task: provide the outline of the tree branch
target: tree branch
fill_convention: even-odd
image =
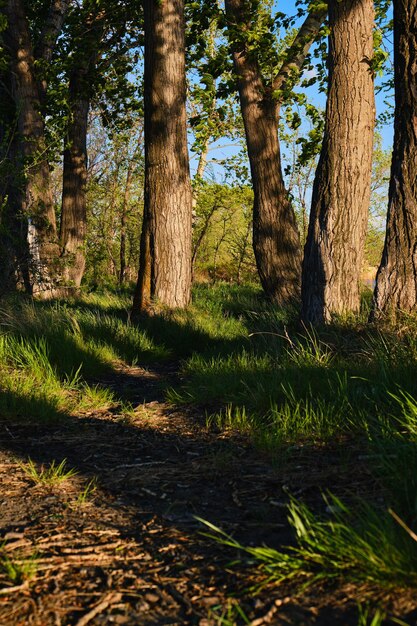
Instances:
[[[273,82],[273,90],[286,90],[290,87],[292,82],[298,77],[310,48],[317,36],[322,26],[327,15],[328,9],[327,2],[316,2],[312,7],[306,19],[300,28],[293,43],[287,51],[285,60]]]
[[[42,60],[46,62],[50,62],[52,58],[53,52],[58,38],[64,24],[65,17],[70,5],[71,0],[52,0],[48,15],[38,44],[35,49],[34,52],[35,59]]]

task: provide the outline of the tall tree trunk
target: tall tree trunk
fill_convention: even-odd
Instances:
[[[40,112],[41,107],[38,87],[34,70],[34,60],[28,24],[21,0],[8,0],[5,8],[8,24],[5,33],[6,47],[10,56],[10,67],[12,78],[12,93],[18,117],[17,129],[19,140],[19,157],[15,164],[21,166],[22,170],[19,176],[19,188],[16,192],[16,215],[19,220],[28,224],[27,228],[30,259],[25,273],[30,274],[31,290],[35,293],[46,296],[53,294],[59,274],[59,250],[54,209],[51,190],[49,165],[46,156],[46,147],[43,118]],[[22,225],[22,230],[26,232],[26,227]]]
[[[395,101],[394,143],[389,194],[386,237],[382,259],[377,275],[374,302],[373,318],[383,315],[395,316],[401,311],[414,313],[417,309],[417,187],[416,183],[417,161],[417,101],[416,78],[417,56],[417,0],[394,0],[394,65]]]
[[[21,238],[19,234],[19,222],[16,218],[16,210],[13,193],[16,188],[16,179],[18,175],[14,166],[17,158],[16,153],[18,149],[15,106],[11,94],[11,75],[3,70],[0,75],[0,100],[1,104],[0,113],[0,270],[1,282],[0,295],[15,290],[19,279],[19,260],[22,255],[18,249],[21,239],[26,242],[26,237]],[[27,249],[24,256],[27,256]]]
[[[85,242],[87,221],[86,212],[87,153],[87,137],[89,102],[86,95],[86,71],[80,67],[72,72],[69,88],[70,116],[68,123],[66,146],[64,154],[62,208],[60,230],[61,255],[63,260],[63,278],[66,284],[78,288],[81,283],[85,267]]]
[[[185,56],[183,0],[166,0],[162,2],[144,1],[145,35],[145,215],[143,224],[141,260],[135,305],[142,310],[147,308],[150,298],[170,307],[185,307],[189,303],[191,295],[191,250],[192,194],[189,171],[186,128],[186,109]],[[150,272],[150,292],[148,276]]]
[[[133,167],[133,160],[129,161],[126,179],[125,188],[121,212],[120,225],[120,262],[119,285],[123,285],[125,280],[126,266],[126,249],[127,227],[127,214],[130,194],[130,190]]]
[[[283,179],[278,131],[280,108],[280,99],[275,96],[278,90],[284,92],[287,85],[301,68],[310,46],[317,35],[327,12],[322,8],[313,14],[309,15],[287,53],[286,60],[272,83],[267,84],[256,59],[248,50],[243,34],[251,28],[251,4],[246,0],[226,0],[225,4],[229,27],[229,38],[232,44],[234,65],[237,76],[242,115],[244,123],[254,194],[253,221],[253,244],[258,271],[263,289],[269,298],[281,306],[299,300],[301,283],[301,248],[295,214],[287,193]],[[238,31],[237,37],[232,33]]]
[[[360,306],[360,276],[362,269],[370,197],[375,110],[373,76],[372,72],[374,9],[373,0],[330,0],[329,5],[330,34],[329,39],[329,81],[324,140],[313,188],[311,213],[303,266],[302,316],[304,321],[316,324],[329,322],[334,314],[341,314],[358,311]]]

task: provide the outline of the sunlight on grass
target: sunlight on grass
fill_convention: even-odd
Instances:
[[[369,472],[379,489],[377,501],[366,503],[357,498],[347,504],[329,493],[321,508],[330,514],[318,513],[293,498],[289,506],[289,519],[298,545],[279,550],[245,547],[211,525],[212,534],[262,566],[266,581],[293,580],[311,584],[320,580],[345,579],[385,586],[417,586],[417,489],[417,323],[409,316],[398,326],[379,328],[364,324],[364,308],[358,318],[337,319],[333,325],[319,330],[300,326],[294,311],[280,309],[267,302],[257,286],[237,287],[222,283],[195,286],[193,304],[187,310],[170,310],[156,306],[152,315],[142,315],[131,324],[129,295],[88,293],[77,300],[37,303],[24,298],[7,299],[0,310],[0,414],[4,417],[42,421],[107,410],[123,423],[136,415],[135,408],[125,404],[116,391],[98,383],[125,365],[180,361],[180,383],[166,392],[169,403],[197,405],[208,414],[207,429],[242,435],[270,458],[287,460],[291,450],[308,445],[313,447],[352,441],[368,461]],[[75,475],[63,462],[39,468],[30,459],[23,469],[35,484],[54,484]],[[238,465],[226,449],[206,460],[209,471],[220,476]],[[212,615],[220,624],[243,618],[234,605]],[[378,613],[363,613],[362,622],[375,626],[382,621]],[[80,505],[91,497],[96,484],[88,484],[80,494]]]
[[[162,346],[157,345],[141,330],[131,325],[125,310],[129,300],[109,295],[101,297],[86,297],[76,303],[37,303],[23,299],[13,299],[0,310],[0,411],[2,415],[30,419],[63,419],[66,414],[82,411],[101,410],[112,407],[116,401],[111,391],[87,383],[85,378],[112,371],[116,362],[134,363],[138,360],[166,358],[169,351]],[[101,306],[100,310],[88,308],[94,305]]]
[[[47,466],[41,465],[39,469],[30,458],[26,463],[21,463],[19,464],[21,468],[34,484],[41,485],[53,486],[65,481],[77,475],[78,472],[74,469],[66,469],[66,458],[59,463],[53,461]]]

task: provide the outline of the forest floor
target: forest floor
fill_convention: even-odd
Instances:
[[[225,626],[253,625],[376,626],[417,625],[416,558],[413,532],[401,520],[413,525],[417,466],[417,406],[412,396],[402,395],[398,410],[398,387],[415,394],[417,351],[417,332],[367,335],[360,324],[335,330],[323,340],[306,329],[288,328],[278,313],[259,300],[258,291],[224,287],[212,291],[203,287],[191,312],[158,314],[134,327],[128,317],[129,298],[89,296],[81,302],[35,303],[20,299],[4,302],[0,318],[0,626],[174,625]],[[279,564],[272,573],[244,551],[212,539],[216,526],[245,547],[265,546],[276,551],[274,563],[300,545],[296,527],[288,521],[292,499],[309,507],[314,519],[308,530],[315,558],[282,576]],[[322,499],[323,493],[339,499],[349,508],[340,510]],[[401,516],[400,526],[387,513],[390,506]],[[299,524],[310,524],[304,509]],[[362,510],[358,498],[371,508]]]
[[[354,451],[346,458],[346,443],[325,448],[302,450],[285,466],[268,463],[242,436],[207,431],[203,411],[173,408],[164,401],[163,387],[175,385],[178,376],[176,364],[150,368],[122,367],[118,373],[98,381],[137,408],[127,419],[108,410],[69,416],[64,423],[42,425],[24,421],[0,421],[1,454],[0,529],[11,562],[37,563],[33,579],[11,586],[4,581],[0,590],[0,625],[22,625],[176,624],[271,624],[316,625],[358,624],[358,603],[379,600],[374,589],[352,585],[318,586],[302,592],[287,584],[249,591],[263,581],[256,569],[234,564],[236,552],[204,537],[197,517],[209,520],[247,544],[279,547],[292,541],[286,517],[287,489],[314,504],[319,490],[327,487],[340,494],[372,489],[365,463]],[[22,461],[30,458],[38,467],[66,460],[67,467],[75,469],[77,474],[46,486],[30,477]],[[417,600],[411,593],[379,592],[384,608],[415,621],[417,614]]]

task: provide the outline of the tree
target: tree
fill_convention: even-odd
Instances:
[[[417,112],[417,93],[415,87],[415,69],[417,62],[417,0],[394,0],[394,75],[395,97],[394,142],[391,170],[386,235],[382,259],[377,275],[372,315],[373,319],[386,315],[396,316],[400,311],[413,312],[417,310],[417,194],[416,179],[417,145],[416,120]]]
[[[123,273],[123,283],[137,280],[137,270],[139,263],[139,243],[143,209],[144,166],[143,141],[143,120],[140,113],[133,111],[127,114],[129,118],[129,125],[124,131],[112,132],[103,126],[103,118],[99,111],[93,109],[89,115],[88,152],[87,203],[86,268],[85,282],[94,286],[103,285],[115,287],[121,284],[120,278]]]
[[[388,198],[388,188],[392,155],[392,150],[383,147],[382,135],[376,131],[375,136],[373,155],[373,164],[371,184],[371,197],[365,248],[365,262],[364,271],[368,272],[367,281],[370,286],[373,286],[374,281],[377,269],[381,261],[382,253],[384,245]]]
[[[327,13],[326,3],[311,2],[308,16],[285,53],[279,55],[275,50],[269,33],[268,16],[265,23],[257,25],[262,12],[259,0],[226,0],[225,4],[228,23],[228,32],[233,54],[234,65],[237,76],[242,115],[244,122],[254,195],[253,220],[253,242],[258,271],[263,288],[268,297],[278,304],[287,304],[299,299],[301,272],[301,249],[295,214],[288,196],[283,179],[278,131],[281,104],[288,98],[294,84],[299,77],[311,44],[317,36]],[[267,71],[263,71],[261,55],[262,48],[267,51]]]
[[[69,68],[68,93],[66,98],[67,118],[66,135],[64,139],[63,172],[62,203],[59,238],[60,242],[63,278],[65,284],[71,287],[79,288],[85,269],[85,242],[87,227],[86,189],[87,185],[87,146],[88,116],[91,100],[97,89],[97,64],[104,35],[106,11],[98,2],[91,5],[87,1],[83,7],[81,20],[78,14],[70,36],[70,47],[72,51]]]
[[[20,268],[27,291],[51,296],[56,286],[59,272],[59,250],[55,214],[50,185],[50,176],[43,114],[46,80],[41,71],[36,69],[35,60],[40,68],[49,61],[59,35],[69,3],[63,0],[53,0],[49,7],[46,21],[36,48],[40,56],[35,58],[33,40],[23,0],[7,0],[3,9],[7,22],[3,37],[5,49],[8,56],[8,81],[13,101],[16,124],[12,141],[13,149],[11,154],[13,173],[8,185],[6,220],[2,222],[5,229],[13,234],[8,238],[14,247],[14,255]]]
[[[186,127],[186,107],[184,8],[182,0],[166,0],[162,2],[144,1],[145,47],[144,104],[145,162],[145,203],[141,242],[139,275],[133,306],[134,314],[147,310],[154,300],[171,307],[184,307],[189,304],[191,295],[191,240],[192,218],[192,192],[190,179]]]
[[[375,114],[373,77],[373,39],[374,9],[372,0],[330,0],[329,5],[329,76],[324,139],[313,188],[311,214],[303,266],[302,307],[302,317],[307,323],[325,323],[331,321],[332,315],[358,311],[360,304],[360,275],[362,268],[371,186],[372,155]]]

